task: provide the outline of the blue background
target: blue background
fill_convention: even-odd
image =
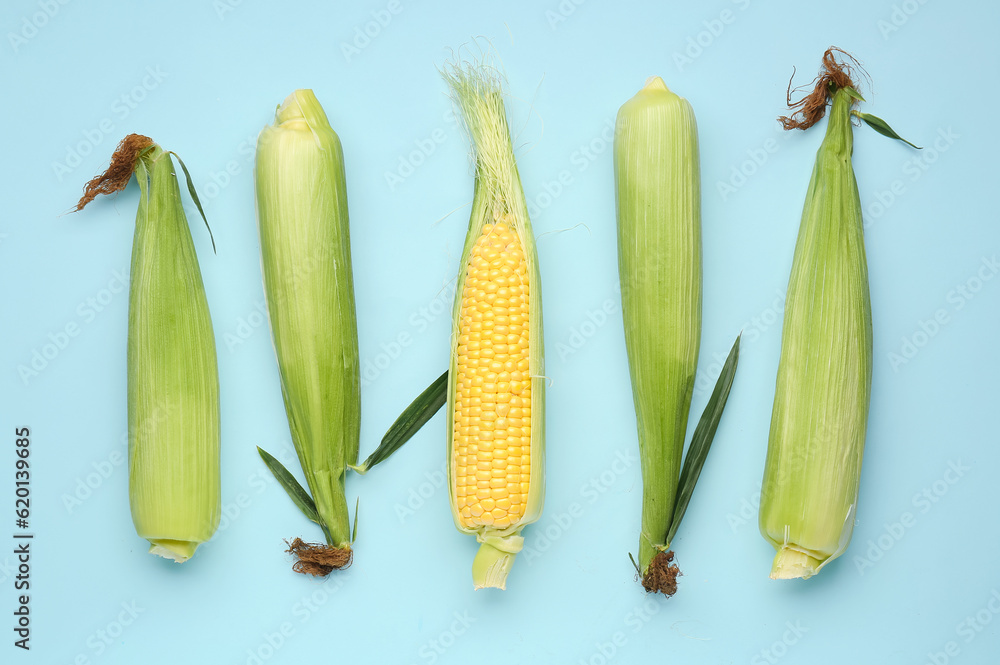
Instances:
[[[996,30],[1000,9],[988,2],[844,1],[817,13],[793,2],[672,2],[420,3],[407,0],[331,4],[253,0],[160,3],[4,2],[2,39],[5,212],[0,223],[0,370],[0,536],[0,652],[4,663],[283,663],[307,659],[409,663],[516,662],[636,662],[648,658],[703,663],[993,662],[998,645],[1000,531],[996,529],[999,281],[991,264],[1000,247],[993,183],[998,147],[990,116],[998,106]],[[521,175],[532,210],[544,283],[548,388],[547,502],[503,593],[473,591],[469,571],[477,543],[454,530],[443,485],[444,423],[440,415],[382,468],[348,479],[349,502],[361,496],[355,565],[323,582],[292,574],[282,538],[318,536],[269,477],[253,449],[259,444],[290,463],[292,454],[262,299],[251,173],[254,139],[295,87],[313,87],[343,142],[346,157],[364,386],[362,456],[371,451],[396,414],[446,366],[451,292],[472,193],[469,150],[436,67],[475,35],[490,38],[508,74]],[[805,84],[831,43],[858,55],[872,77],[865,108],[926,149],[920,153],[862,127],[855,133],[855,163],[865,214],[875,334],[874,386],[857,525],[848,552],[808,583],[768,580],[772,549],[757,533],[756,512],[780,341],[780,312],[808,176],[824,128],[782,135],[776,123],[793,65]],[[735,335],[744,330],[740,370],[713,451],[675,545],[685,575],[674,599],[646,598],[625,553],[636,547],[641,488],[617,286],[610,129],[618,108],[654,73],[691,101],[699,121],[703,180],[704,326],[695,416]],[[126,297],[115,274],[128,271],[137,188],[69,215],[85,181],[104,168],[118,139],[140,132],[182,155],[193,174],[220,249],[215,257],[199,222],[192,222],[218,341],[223,417],[223,523],[214,539],[183,567],[151,557],[130,524],[124,464]],[[31,427],[33,472],[32,651],[11,645],[14,427]],[[36,376],[21,372],[47,345],[50,357]]]

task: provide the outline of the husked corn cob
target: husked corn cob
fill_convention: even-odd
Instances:
[[[489,527],[503,529],[518,521],[525,513],[531,478],[531,448],[530,441],[531,405],[529,311],[529,289],[527,264],[520,240],[508,225],[501,221],[484,227],[474,246],[462,296],[456,367],[457,373],[454,415],[454,434],[456,494],[462,524],[467,528]]]
[[[476,184],[471,217],[457,287],[448,392],[449,489],[454,521],[461,531],[476,535],[481,546],[472,566],[475,588],[494,587],[503,589],[514,559],[523,546],[522,528],[540,517],[544,493],[544,377],[539,276],[534,240],[512,148],[499,74],[485,65],[452,66],[444,74],[460,108],[476,152]]]

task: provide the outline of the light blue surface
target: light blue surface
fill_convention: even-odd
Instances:
[[[0,662],[60,663],[539,662],[818,663],[989,663],[998,653],[1000,531],[996,530],[1000,279],[985,265],[1000,253],[995,199],[998,6],[988,2],[843,1],[816,15],[793,3],[734,2],[694,3],[431,3],[368,1],[338,10],[324,3],[208,2],[133,3],[40,1],[4,3],[0,51],[5,84],[4,214],[0,226],[3,373],[0,377],[0,538]],[[318,535],[268,477],[253,448],[259,444],[288,461],[291,449],[263,305],[251,175],[253,141],[278,104],[296,87],[313,87],[343,142],[347,165],[362,361],[370,369],[363,391],[362,455],[369,453],[393,418],[446,364],[451,294],[473,189],[468,150],[435,67],[476,34],[491,38],[507,70],[522,179],[532,204],[544,287],[548,371],[547,502],[503,593],[473,592],[469,572],[477,544],[453,528],[443,485],[444,423],[440,415],[383,468],[348,480],[349,499],[362,498],[355,564],[323,584],[291,573],[282,538]],[[925,149],[921,154],[863,128],[855,133],[855,166],[865,209],[875,337],[873,397],[857,525],[849,552],[808,583],[777,583],[767,578],[773,551],[757,532],[755,506],[763,466],[780,338],[780,307],[809,173],[824,128],[782,135],[776,124],[792,69],[807,83],[830,43],[857,54],[872,77],[867,108]],[[736,333],[745,330],[740,370],[710,458],[675,545],[685,575],[673,600],[644,597],[625,553],[636,547],[641,487],[617,290],[610,128],[618,107],[654,73],[692,102],[699,120],[704,198],[704,328],[700,373],[712,377]],[[127,272],[137,195],[134,187],[79,214],[64,215],[124,134],[135,130],[183,156],[199,187],[220,250],[215,257],[200,222],[192,223],[218,339],[223,415],[223,529],[184,567],[150,557],[131,526],[124,466],[126,308],[116,275]],[[13,648],[13,429],[32,430],[32,650]],[[23,381],[18,372],[51,337],[67,342],[37,375]],[[409,159],[422,163],[393,187],[386,178]],[[367,26],[377,35],[354,54],[343,50]],[[920,330],[940,309],[948,319],[929,335]],[[903,337],[921,345],[902,365]],[[700,389],[692,407],[699,414],[709,391]],[[67,323],[78,325],[78,335],[62,340]],[[978,633],[967,620],[991,622]]]

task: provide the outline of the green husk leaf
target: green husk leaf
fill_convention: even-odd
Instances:
[[[863,121],[870,127],[880,134],[889,138],[901,141],[916,149],[922,149],[922,147],[916,145],[901,137],[882,119],[872,114],[855,111],[853,113]]]
[[[265,126],[257,140],[254,180],[264,291],[289,430],[302,472],[301,478],[327,531],[327,544],[341,550],[350,545],[352,524],[345,492],[345,470],[357,462],[360,437],[360,369],[344,153],[342,144],[312,90],[297,88],[279,107],[272,124]]]
[[[855,89],[850,87],[843,88],[848,95],[852,98],[858,101],[862,102],[866,101],[860,93]]]
[[[853,136],[851,97],[841,89],[833,97],[824,139],[816,155],[805,199],[788,285],[766,460],[761,487],[758,523],[761,534],[776,551],[770,572],[773,579],[810,578],[847,549],[854,526],[870,403],[873,360],[871,303],[864,243],[864,220],[857,180],[852,166]]]
[[[622,303],[622,316],[638,438],[642,487],[642,507],[637,560],[644,579],[652,562],[664,549],[666,536],[674,512],[700,346],[702,317],[701,184],[696,117],[689,102],[669,89],[662,78],[654,76],[619,109],[614,132],[614,176],[617,206],[618,264]]]
[[[737,369],[741,336],[741,333],[734,342],[714,389],[696,428],[681,471],[673,516],[666,536],[666,547],[669,548],[685,513],[708,454],[725,407]]]
[[[127,364],[129,439],[128,463],[130,508],[137,533],[151,542],[150,552],[178,562],[186,561],[216,530],[220,520],[219,429],[219,390],[216,352],[210,313],[188,222],[182,206],[175,166],[156,143],[138,153],[135,163],[129,164],[128,153],[151,139],[132,135],[123,140],[106,174],[134,172],[141,191],[135,230],[130,276]]]
[[[117,145],[107,169],[87,182],[75,209],[81,210],[98,196],[124,191],[134,175],[140,190],[131,259],[128,317],[127,381],[129,504],[136,533],[150,542],[149,552],[182,564],[217,531],[221,513],[219,461],[219,388],[215,340],[202,277],[187,218],[180,201],[180,192],[175,166],[152,138],[132,133]]]
[[[213,248],[213,253],[217,253],[214,239],[214,235],[209,225],[193,183],[191,176],[186,166],[177,153],[170,151],[170,153],[177,161],[180,165],[185,175],[187,184],[188,190],[208,230]]]
[[[447,396],[448,372],[445,371],[409,405],[389,428],[377,449],[359,466],[353,467],[356,472],[363,475],[372,468],[389,457],[419,431],[425,423],[431,419],[446,402]]]
[[[261,448],[257,447],[258,453],[268,468],[293,502],[309,520],[323,527],[314,502],[309,494],[286,468],[277,459]]]

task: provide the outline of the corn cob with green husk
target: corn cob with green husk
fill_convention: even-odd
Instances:
[[[615,128],[614,155],[618,229],[618,252],[625,337],[637,419],[643,483],[642,517],[637,570],[647,591],[674,594],[679,570],[670,547],[701,470],[729,392],[737,364],[739,339],[734,345],[701,421],[696,429],[683,469],[681,463],[701,337],[701,237],[699,156],[695,116],[689,102],[669,90],[660,77],[651,77],[643,88],[619,110]]]
[[[790,107],[799,109],[798,114],[780,119],[786,129],[805,129],[816,123],[831,105],[825,138],[820,146],[808,188],[788,286],[780,356],[759,515],[760,532],[776,549],[771,578],[809,578],[846,550],[854,525],[871,390],[872,368],[872,320],[860,198],[852,164],[853,139],[852,114],[884,135],[900,139],[880,118],[851,110],[856,102],[863,101],[853,81],[851,67],[835,60],[833,47],[824,54],[823,69],[811,94]]]
[[[129,495],[132,518],[138,534],[150,542],[150,552],[182,563],[191,557],[199,545],[211,539],[220,521],[220,445],[219,386],[214,336],[204,287],[171,156],[148,137],[131,134],[120,143],[106,172],[90,181],[76,209],[80,210],[98,195],[124,190],[134,172],[141,191],[133,243],[130,283],[127,354]],[[188,175],[188,188],[201,213],[201,208]]]
[[[258,139],[255,176],[257,211],[266,302],[292,440],[308,486],[308,493],[276,459],[259,449],[262,458],[303,513],[323,530],[325,545],[293,540],[288,550],[297,556],[294,571],[320,576],[350,564],[352,534],[345,494],[345,473],[357,460],[360,430],[360,373],[344,162],[341,143],[311,90],[297,90],[277,109],[275,123],[265,128]]]
[[[474,587],[505,588],[506,578],[523,543],[522,528],[540,517],[544,494],[544,382],[541,292],[536,250],[505,114],[501,75],[486,63],[449,66],[443,73],[464,119],[475,150],[475,189],[468,233],[461,259],[455,302],[451,358],[447,389],[449,493],[454,521],[459,530],[476,536],[481,545],[473,563]]]
[[[394,453],[444,405],[448,405],[448,485],[453,518],[459,531],[475,535],[481,545],[472,565],[475,588],[505,588],[507,577],[523,544],[522,529],[541,515],[544,493],[544,376],[540,284],[534,240],[512,147],[505,111],[502,74],[490,64],[484,63],[448,66],[443,72],[472,140],[476,162],[474,200],[457,282],[450,367],[410,404],[388,430],[379,447],[356,470],[362,474]]]

